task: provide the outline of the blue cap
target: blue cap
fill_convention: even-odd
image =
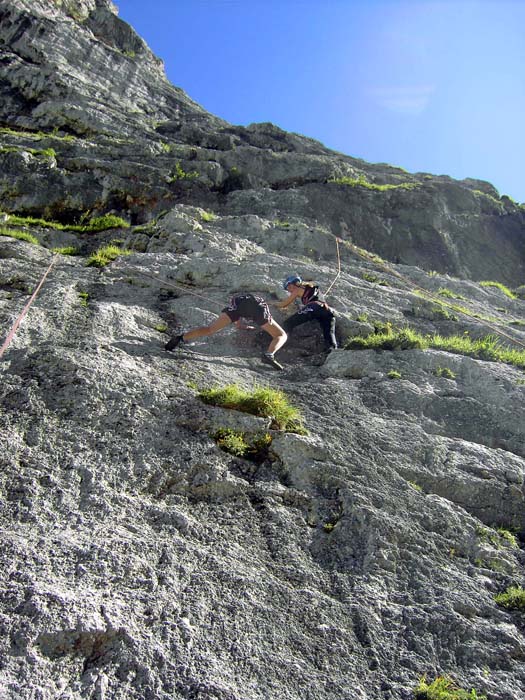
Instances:
[[[301,278],[297,275],[290,275],[284,280],[283,284],[283,288],[286,290],[288,285],[290,284],[301,283]]]

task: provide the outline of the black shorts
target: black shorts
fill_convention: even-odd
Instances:
[[[257,325],[261,326],[272,321],[272,317],[268,305],[262,297],[250,294],[239,294],[232,297],[228,306],[221,310],[227,314],[233,323],[241,318],[245,318],[251,320]]]

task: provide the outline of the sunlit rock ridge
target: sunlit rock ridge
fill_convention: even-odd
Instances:
[[[369,164],[267,123],[236,127],[210,114],[167,80],[161,62],[107,0],[0,0],[0,343],[4,340],[50,264],[54,264],[39,294],[0,361],[0,519],[2,534],[0,605],[0,699],[13,700],[413,700],[439,676],[487,700],[522,700],[525,695],[525,644],[523,612],[497,604],[496,596],[524,584],[525,478],[525,209],[485,182],[409,172],[384,164]],[[285,369],[279,373],[259,362],[266,341],[253,331],[228,331],[170,354],[162,349],[170,334],[212,321],[233,292],[252,291],[272,300],[283,298],[282,279],[293,271],[331,290],[327,300],[337,311],[339,349],[323,355],[320,330],[311,324],[294,333],[278,356]],[[304,432],[279,430],[272,418],[204,404],[200,390],[234,384],[281,389],[303,416]],[[220,449],[216,436],[227,430],[268,441],[256,460]],[[93,253],[109,244],[121,255],[103,267],[90,265]],[[382,334],[387,338],[383,349],[357,348],[354,340]],[[92,225],[111,214],[113,228]],[[491,335],[476,352],[464,349]],[[446,341],[423,349],[438,333]]]

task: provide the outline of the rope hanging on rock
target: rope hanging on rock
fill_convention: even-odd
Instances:
[[[341,263],[339,245],[339,238],[335,237],[336,244],[337,258],[338,266],[338,270],[336,275],[334,279],[324,294],[325,298],[327,297],[331,290],[333,288],[341,273]]]
[[[12,326],[0,350],[0,360],[13,339],[20,324],[34,301],[51,270],[58,259],[58,255],[55,254],[49,266],[38,284],[29,300]]]
[[[176,284],[154,276],[134,268],[133,271],[138,274],[142,276],[153,280],[162,286],[171,287],[178,290],[199,298],[208,302],[218,307],[224,307],[224,303],[220,303],[208,297],[193,291],[181,285]]]

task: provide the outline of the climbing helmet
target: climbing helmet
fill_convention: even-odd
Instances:
[[[284,280],[283,284],[283,288],[286,290],[289,284],[300,284],[302,280],[301,279],[298,275],[290,275]]]

